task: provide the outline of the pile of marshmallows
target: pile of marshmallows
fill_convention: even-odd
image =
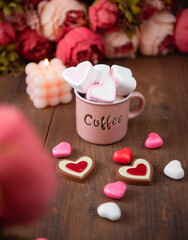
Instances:
[[[85,94],[85,98],[90,101],[101,103],[112,103],[121,99],[132,92],[136,87],[136,80],[132,77],[132,73],[130,69],[117,65],[112,65],[111,69],[107,64],[99,64],[94,66],[88,61],[80,63],[75,67],[70,67],[64,70],[62,74],[63,78],[78,92]]]

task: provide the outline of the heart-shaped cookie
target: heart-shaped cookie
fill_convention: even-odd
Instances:
[[[62,74],[63,78],[75,89],[79,92],[82,93],[86,93],[89,88],[94,84],[97,78],[97,73],[95,69],[92,64],[88,61],[83,61],[85,62],[80,63],[75,67],[70,67],[64,70]]]
[[[133,157],[133,153],[132,153],[131,149],[127,148],[124,148],[120,150],[114,152],[112,157],[114,161],[122,164],[126,164],[130,163]]]
[[[119,167],[116,171],[116,178],[128,184],[142,185],[146,185],[151,184],[151,182],[153,174],[153,168],[151,163],[145,159],[139,158],[140,159],[136,159],[132,162],[131,166],[127,166]]]
[[[163,145],[163,141],[162,139],[157,133],[153,132],[149,134],[145,142],[145,147],[152,149],[158,148]]]
[[[171,161],[165,166],[164,171],[165,175],[166,175],[171,178],[174,179],[178,180],[183,178],[185,173],[184,174],[184,170],[183,170],[181,162],[177,160],[173,160]]]
[[[101,79],[101,80],[99,84],[96,84],[91,87],[88,89],[86,97],[88,100],[103,103],[110,103],[114,101],[116,96],[116,88],[115,79],[110,75],[108,75]]]
[[[75,160],[76,161],[72,160],[65,159],[57,162],[56,167],[57,173],[63,177],[69,180],[78,182],[83,183],[86,179],[90,178],[89,177],[92,173],[94,169],[95,163],[93,159],[87,156],[82,156]]]

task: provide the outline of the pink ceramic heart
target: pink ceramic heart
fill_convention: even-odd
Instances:
[[[145,142],[145,147],[152,149],[158,148],[159,147],[163,145],[163,141],[161,137],[156,133],[153,132],[149,134]]]
[[[86,98],[91,101],[99,102],[103,103],[109,103],[114,101],[116,96],[116,85],[115,80],[111,75],[107,75],[102,79],[101,80],[99,84],[96,84],[91,87],[88,89]]]
[[[73,88],[82,93],[86,93],[89,88],[94,84],[97,77],[97,73],[95,69],[89,61],[86,61],[79,64],[75,67],[70,67],[64,70],[62,74],[64,79],[70,84]]]
[[[111,198],[117,199],[121,199],[125,194],[127,188],[126,184],[120,181],[118,181],[116,182],[107,184],[104,189],[104,191],[105,195]]]
[[[60,143],[53,148],[52,151],[53,156],[58,157],[66,157],[70,156],[71,152],[71,145],[67,142],[62,142]]]

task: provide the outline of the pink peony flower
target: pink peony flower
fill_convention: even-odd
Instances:
[[[175,43],[178,49],[183,52],[188,52],[188,9],[184,9],[180,15],[176,24],[175,35]]]
[[[96,30],[100,29],[101,30],[107,30],[112,29],[116,27],[118,23],[118,9],[117,5],[107,0],[99,0],[91,6],[89,8],[89,17],[91,25],[91,28],[96,31]]]
[[[58,40],[60,38],[59,36],[76,27],[87,24],[86,23],[86,9],[84,5],[75,0],[52,0],[48,2],[44,1],[40,2],[38,6],[38,11],[40,18],[40,20],[42,31],[43,36],[48,39],[52,41]]]
[[[11,43],[15,40],[15,32],[12,26],[9,22],[5,21],[0,21],[0,44],[5,46]]]
[[[142,54],[150,56],[154,56],[158,54],[162,54],[164,55],[168,53],[169,51],[169,46],[173,44],[173,34],[174,30],[175,16],[170,13],[166,12],[159,12],[161,13],[156,13],[146,22],[141,26],[140,37],[140,50]]]
[[[107,33],[104,35],[105,47],[105,54],[108,58],[112,58],[131,57],[135,57],[136,52],[138,47],[139,41],[139,35],[137,31],[137,33],[133,35],[132,39],[130,39],[124,31],[115,31],[113,32]]]
[[[37,33],[29,28],[28,28],[21,32],[20,33],[16,46],[17,51],[22,57],[23,58],[27,60],[39,61],[47,57],[50,57],[52,53],[52,44],[46,39],[45,39],[37,34]]]
[[[65,35],[63,39],[60,40],[57,46],[56,55],[56,57],[61,59],[64,64],[69,67],[70,66],[75,66],[79,63],[87,60],[94,64],[98,63],[98,61],[100,61],[104,55],[104,44],[102,36],[95,32],[85,27],[79,27],[70,31]]]

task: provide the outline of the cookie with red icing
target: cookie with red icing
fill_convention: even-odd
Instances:
[[[132,164],[128,166],[119,167],[116,171],[116,178],[119,180],[124,182],[128,184],[139,185],[147,185],[151,184],[151,182],[153,174],[153,169],[152,165],[148,160],[140,158],[133,160],[132,163]]]
[[[95,165],[95,161],[91,158],[87,156],[82,156],[74,160],[64,159],[57,162],[56,167],[57,173],[64,178],[65,178],[69,180],[82,183],[89,178],[92,173],[94,170]]]

